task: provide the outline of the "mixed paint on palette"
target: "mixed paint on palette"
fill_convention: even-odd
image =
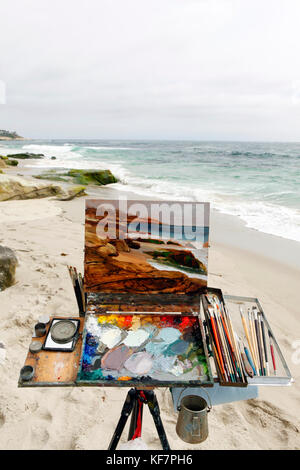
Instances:
[[[97,382],[107,385],[126,385],[130,384],[157,385],[169,385],[174,383],[201,384],[209,382],[209,374],[198,317],[194,316],[166,314],[155,315],[155,313],[147,314],[124,315],[122,314],[88,315],[85,326],[85,335],[78,378],[78,382]]]

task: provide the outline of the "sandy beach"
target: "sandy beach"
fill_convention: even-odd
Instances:
[[[84,196],[70,201],[59,201],[54,198],[0,202],[0,244],[12,248],[16,252],[19,262],[16,274],[16,284],[0,293],[0,341],[5,345],[6,359],[0,366],[2,379],[0,387],[0,449],[106,449],[116,425],[128,389],[109,388],[21,389],[17,387],[19,372],[25,360],[34,325],[41,314],[69,316],[78,314],[78,310],[66,265],[73,265],[83,272],[84,220]],[[177,416],[173,409],[171,395],[168,389],[159,389],[157,394],[167,435],[172,449],[300,449],[300,408],[299,393],[300,365],[293,362],[293,342],[300,339],[298,296],[300,270],[298,253],[300,244],[248,229],[234,219],[214,212],[211,217],[208,286],[221,288],[225,294],[252,296],[259,298],[295,380],[291,387],[260,387],[258,399],[215,406],[209,416],[209,437],[204,443],[192,446],[183,442],[177,437],[175,429]],[[144,414],[143,439],[150,449],[160,449],[160,444],[148,409]],[[118,197],[118,193],[110,187],[87,190],[90,195],[106,198]],[[120,442],[127,440],[125,431]]]

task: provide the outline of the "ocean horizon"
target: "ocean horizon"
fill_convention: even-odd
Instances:
[[[110,169],[120,182],[112,184],[117,190],[136,193],[143,197],[157,197],[164,199],[210,202],[212,208],[222,213],[238,217],[250,228],[266,233],[300,242],[300,143],[268,142],[193,141],[149,140],[113,140],[54,139],[48,140],[0,141],[0,155],[21,152],[41,153],[45,155],[45,159],[24,161],[24,166],[41,170],[69,168],[84,169]]]

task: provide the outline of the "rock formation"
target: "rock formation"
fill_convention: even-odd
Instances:
[[[13,251],[9,248],[4,246],[0,246],[0,291],[6,288],[11,286],[15,281],[15,273],[16,267],[18,263],[16,256]]]
[[[62,193],[61,187],[50,184],[35,184],[29,181],[17,176],[10,176],[2,174],[0,176],[0,201],[4,201],[18,199],[29,199],[40,198],[58,195]]]

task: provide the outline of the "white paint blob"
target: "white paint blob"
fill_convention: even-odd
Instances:
[[[149,337],[149,332],[148,332],[143,329],[137,329],[139,330],[129,331],[128,330],[128,334],[126,338],[124,339],[123,344],[129,347],[137,347],[144,343]]]
[[[96,317],[92,315],[88,315],[88,317],[85,324],[87,332],[91,334],[93,336],[99,338],[101,334],[102,330],[101,326],[98,322]]]
[[[117,345],[121,341],[122,337],[122,331],[116,326],[108,324],[109,325],[103,325],[99,324],[96,317],[92,315],[89,315],[86,321],[86,331],[96,338],[107,347],[110,349]]]
[[[102,343],[103,343],[110,349],[117,345],[120,341],[122,338],[122,333],[120,329],[118,327],[114,326],[108,326],[102,328],[102,332],[100,337],[99,338]]]

